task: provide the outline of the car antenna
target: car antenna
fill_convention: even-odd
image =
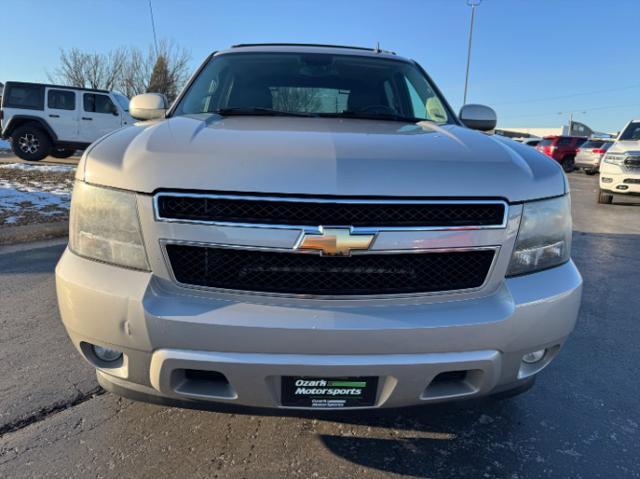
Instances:
[[[376,45],[376,48],[374,50],[375,53],[381,53],[380,44],[379,40]]]

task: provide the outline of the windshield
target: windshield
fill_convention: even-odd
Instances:
[[[180,115],[217,112],[221,114],[260,113],[274,112],[307,116],[345,116],[360,118],[427,120],[439,123],[451,122],[451,115],[424,75],[415,65],[403,61],[343,55],[295,53],[237,53],[214,57],[202,70],[176,108],[174,115]]]
[[[124,111],[129,112],[129,104],[130,100],[125,96],[119,93],[113,93],[113,95],[117,101]]]
[[[545,146],[549,146],[553,143],[554,139],[542,139],[538,145],[543,147]]]
[[[630,123],[627,127],[621,134],[618,140],[627,140],[636,141],[640,140],[640,122],[634,122],[636,121]]]
[[[593,149],[599,148],[603,146],[605,142],[603,141],[587,141],[581,147],[584,149],[594,148]]]

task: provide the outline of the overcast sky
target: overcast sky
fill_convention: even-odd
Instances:
[[[618,131],[629,119],[640,117],[640,65],[638,61],[640,0],[484,0],[477,10],[469,95],[469,101],[487,104],[497,109],[500,127],[554,127],[566,122],[570,111],[575,111],[574,118],[602,131]],[[462,103],[470,11],[465,0],[334,0],[311,1],[277,0],[188,1],[152,0],[158,37],[172,39],[191,51],[193,69],[212,51],[223,49],[235,43],[272,42],[323,43],[381,47],[416,60],[430,73],[456,110]],[[3,20],[0,60],[0,80],[47,81],[46,71],[55,70],[60,48],[104,52],[120,46],[135,45],[145,48],[153,41],[148,0],[0,0],[0,10]]]

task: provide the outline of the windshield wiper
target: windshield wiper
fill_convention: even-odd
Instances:
[[[424,121],[431,121],[423,118],[399,115],[400,114],[377,112],[360,112],[345,110],[341,112],[331,113],[318,113],[318,116],[325,117],[345,118],[368,119],[379,120],[396,121],[410,123],[414,123]]]
[[[298,112],[289,112],[260,107],[229,107],[227,108],[221,108],[213,111],[213,112],[222,116],[230,116],[234,115],[241,116],[243,115],[248,116],[282,116],[305,117],[316,116],[308,113]]]

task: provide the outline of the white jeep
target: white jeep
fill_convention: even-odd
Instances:
[[[108,133],[134,121],[128,112],[129,99],[117,92],[33,83],[13,82],[6,82],[0,108],[0,138],[10,138],[13,152],[23,160],[38,161],[49,155],[59,158],[70,157],[75,151],[84,149],[94,141]]]

